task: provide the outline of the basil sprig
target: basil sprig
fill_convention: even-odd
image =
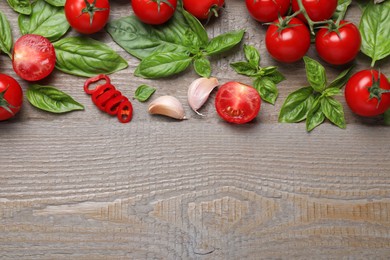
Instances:
[[[250,77],[254,79],[253,83],[253,87],[258,91],[260,95],[263,100],[269,103],[274,104],[278,96],[278,88],[275,86],[286,78],[279,72],[275,66],[266,67],[262,68],[259,64],[261,59],[260,54],[257,49],[253,46],[249,45],[244,45],[244,52],[246,61],[242,61],[231,63],[230,66],[238,73]]]
[[[13,40],[12,35],[10,24],[5,15],[0,11],[0,52],[4,52],[5,53],[10,57],[11,57],[11,49],[13,44]]]
[[[307,79],[310,85],[297,90],[289,94],[282,107],[279,116],[279,122],[290,123],[294,123],[302,121],[306,119],[306,130],[309,132],[324,122],[326,118],[331,122],[341,128],[345,128],[346,124],[342,104],[333,97],[336,95],[341,95],[341,89],[346,83],[350,76],[351,68],[344,71],[329,84],[327,82],[325,70],[323,66],[316,61],[308,57],[304,57]]]

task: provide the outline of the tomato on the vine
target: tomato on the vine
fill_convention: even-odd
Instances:
[[[296,18],[292,18],[288,23],[288,25],[282,25],[287,21],[281,21],[277,20],[272,24],[269,27],[266,33],[265,42],[266,40],[266,47],[271,56],[275,59],[279,61],[288,63],[297,61],[303,57],[309,49],[310,45],[310,33],[307,27],[303,22]]]
[[[224,84],[219,88],[216,95],[215,104],[216,110],[220,117],[228,122],[239,124],[243,124],[248,122],[254,119],[258,114],[260,110],[261,100],[260,96],[256,89],[252,87],[235,81],[231,81]]]
[[[353,112],[359,115],[368,117],[371,116],[376,116],[382,114],[387,111],[390,107],[390,84],[388,80],[384,74],[380,74],[377,70],[363,70],[354,74],[348,81],[345,88],[345,98],[348,105]]]
[[[346,64],[354,59],[360,50],[361,42],[361,36],[359,31],[357,27],[352,23],[345,21],[341,21],[339,28],[331,29],[333,28],[323,28],[318,31],[316,36],[315,43],[316,48],[317,52],[322,59],[331,64],[336,65]]]
[[[302,0],[302,3],[309,17],[312,21],[322,21],[330,19],[334,13],[336,9],[338,4],[338,0]],[[292,8],[294,12],[295,12],[300,10],[297,0],[292,0]],[[305,22],[307,22],[305,17],[301,14],[300,14],[296,17],[298,18]]]
[[[46,38],[40,35],[30,34],[26,34],[19,38],[15,43],[12,58],[12,62],[14,71],[22,78],[29,81],[36,81],[44,78],[48,76],[53,70],[55,66],[56,56],[54,47],[52,43]]]
[[[252,17],[256,20],[263,23],[271,22],[277,19],[279,15],[284,16],[287,12],[290,6],[290,0],[246,0],[246,5],[247,9]]]
[[[224,6],[225,1],[223,0],[183,0],[183,4],[185,9],[190,13],[197,18],[201,20],[209,19],[210,17],[215,16],[217,17],[218,15],[219,10]]]
[[[173,15],[176,9],[177,4],[177,0],[132,0],[131,2],[133,10],[136,16],[143,22],[149,24],[157,25],[162,24],[169,20]]]
[[[6,120],[14,116],[20,109],[22,105],[23,99],[23,93],[21,88],[18,82],[13,78],[5,74],[0,74],[0,121]]]
[[[108,0],[66,0],[64,8],[66,17],[68,21],[72,28],[81,33],[86,34],[91,34],[100,31],[104,27],[108,20],[110,11],[110,6]]]

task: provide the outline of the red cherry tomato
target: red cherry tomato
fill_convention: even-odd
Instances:
[[[359,31],[357,27],[353,24],[346,21],[341,21],[340,23],[341,27],[339,28],[338,32],[330,31],[326,28],[320,29],[317,33],[315,43],[316,49],[320,57],[327,62],[334,65],[339,65],[347,63],[353,60],[356,56],[360,50],[361,42],[361,36]]]
[[[204,20],[209,18],[213,16],[218,16],[218,13],[220,9],[224,6],[225,1],[223,0],[183,0],[183,4],[185,9],[190,13],[197,18],[201,20]]]
[[[237,124],[243,124],[248,122],[252,120],[256,117],[260,110],[261,100],[260,96],[256,89],[250,86],[237,82],[232,81],[226,83],[219,88],[216,95],[215,104],[216,110],[220,117],[229,122]]]
[[[18,82],[13,78],[5,74],[0,74],[0,121],[6,120],[14,116],[20,109],[22,105],[23,99],[23,93],[21,88]]]
[[[252,17],[256,20],[263,23],[275,21],[278,17],[278,15],[283,16],[286,14],[289,8],[290,4],[290,0],[246,0],[246,5],[247,9]]]
[[[302,0],[302,3],[309,17],[312,21],[322,21],[330,19],[334,13],[336,9],[338,4],[338,0]],[[292,8],[294,12],[298,11],[300,9],[297,0],[292,0]],[[305,22],[307,22],[303,15],[301,14],[300,14],[296,17],[298,18]]]
[[[72,28],[81,33],[86,34],[91,34],[100,31],[104,27],[108,20],[110,11],[110,6],[108,0],[66,0],[64,8],[66,17],[68,21]]]
[[[131,2],[133,10],[136,16],[143,22],[149,24],[153,24],[155,25],[162,24],[169,20],[173,15],[176,9],[177,4],[177,0],[132,0]]]
[[[16,73],[22,78],[29,81],[36,81],[44,78],[48,76],[53,70],[55,66],[56,56],[54,47],[50,41],[46,38],[42,36],[38,35],[30,34],[26,34],[18,39],[15,43],[13,53],[13,68]]]
[[[285,28],[280,31],[278,26],[280,22],[278,20],[271,24],[268,29],[266,33],[266,47],[271,56],[275,59],[279,61],[288,63],[297,61],[303,57],[309,49],[310,45],[310,33],[307,27],[303,22],[296,18],[292,18],[289,23],[290,27]]]
[[[382,114],[387,111],[390,107],[390,84],[388,80],[384,74],[380,74],[379,78],[379,72],[375,70],[363,70],[353,75],[348,81],[345,88],[345,98],[348,105],[353,112],[359,115],[368,117],[372,116],[376,116]]]

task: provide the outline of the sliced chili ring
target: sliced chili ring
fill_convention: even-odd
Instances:
[[[119,106],[117,116],[118,120],[122,123],[126,123],[130,122],[132,118],[133,108],[131,103],[126,97],[126,100],[122,102]]]
[[[110,80],[110,79],[107,75],[103,74],[100,74],[94,77],[87,79],[84,85],[84,90],[87,94],[91,95],[92,94],[100,88],[101,86],[106,85],[111,85]],[[98,85],[93,89],[89,89],[90,85],[99,81],[101,80],[103,79],[107,82],[104,83],[106,84]]]

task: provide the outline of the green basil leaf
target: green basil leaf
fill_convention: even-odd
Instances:
[[[310,87],[305,87],[297,90],[289,94],[284,103],[279,114],[279,122],[292,123],[298,122],[304,120],[307,116],[308,112],[311,108],[314,101],[313,88],[309,86]]]
[[[232,48],[241,42],[245,32],[244,30],[238,30],[240,31],[236,31],[225,33],[215,37],[215,38],[211,39],[209,43],[205,49],[207,55],[216,55],[224,52]]]
[[[33,4],[31,15],[19,15],[18,21],[20,30],[22,34],[36,34],[41,35],[47,38],[51,41],[56,41],[65,34],[68,30],[70,26],[65,16],[64,8],[60,7],[56,7],[49,4],[43,0],[39,0]]]
[[[341,18],[339,19],[344,19],[345,15],[349,5],[352,3],[352,0],[338,0],[338,4],[336,9],[332,17],[333,20],[337,20],[341,15]]]
[[[31,5],[30,0],[7,0],[8,3],[11,8],[15,11],[21,14],[29,15],[31,13],[32,9]]]
[[[240,61],[238,62],[230,63],[230,66],[239,74],[251,77],[253,76],[257,76],[259,75],[259,71],[258,69],[253,67],[249,62]]]
[[[372,62],[371,66],[373,67],[376,61],[384,58],[390,55],[390,32],[389,28],[390,22],[390,1],[386,1],[380,4],[374,4],[371,0],[365,9],[361,18],[359,29],[361,34],[362,40],[361,51],[368,56],[372,58]]]
[[[253,46],[249,45],[244,45],[244,50],[245,56],[250,65],[255,69],[256,69],[259,67],[260,59],[260,54],[257,49]]]
[[[337,95],[341,95],[341,91],[340,88],[336,87],[331,87],[333,88],[328,88],[323,91],[322,96],[326,96],[329,97]]]
[[[42,110],[54,113],[63,113],[72,111],[77,110],[82,110],[85,108],[81,104],[75,101],[72,97],[65,93],[53,87],[49,86],[43,86],[35,84],[28,87],[26,95],[29,102],[34,106]]]
[[[353,67],[349,67],[351,68],[345,70],[338,75],[329,85],[327,88],[337,88],[341,89],[347,82],[350,77],[351,72]]]
[[[10,57],[12,56],[11,54],[11,50],[13,43],[12,33],[11,28],[9,22],[4,14],[0,11],[0,53],[1,51],[5,53]]]
[[[203,57],[199,57],[195,58],[194,63],[194,68],[196,72],[199,76],[209,78],[211,75],[211,66],[210,62],[206,57],[202,56]]]
[[[321,99],[321,107],[322,111],[326,117],[327,118],[334,124],[341,128],[346,128],[346,124],[342,104],[338,101],[331,97],[325,97]]]
[[[199,41],[199,46],[201,46],[205,47],[208,43],[209,40],[207,32],[203,26],[198,19],[188,12],[184,10],[183,11],[183,15],[188,24],[189,28],[196,34]]]
[[[270,73],[268,73],[266,74],[267,78],[271,79],[275,84],[277,84],[281,82],[286,79],[285,78],[284,76],[280,71],[276,70],[274,72]]]
[[[135,72],[135,76],[139,76],[145,78],[156,78],[167,77],[172,75],[177,74],[183,71],[191,64],[192,58],[188,54],[182,53],[155,53],[148,57],[143,59],[138,66]]]
[[[199,53],[200,49],[200,48],[202,44],[199,40],[198,36],[192,30],[188,29],[187,29],[184,36],[185,37],[183,42],[191,53],[194,54],[194,55]]]
[[[305,65],[307,78],[308,81],[315,91],[320,92],[321,92],[325,89],[326,85],[326,76],[325,69],[321,64],[314,60],[306,56],[304,57],[303,57]]]
[[[269,67],[261,68],[262,74],[262,75],[267,76],[272,74],[277,71],[277,67],[275,66],[270,66]]]
[[[147,101],[156,90],[157,89],[144,84],[142,84],[136,89],[134,97],[134,99],[135,97],[138,101],[143,102]]]
[[[384,124],[388,126],[390,126],[390,109],[388,109],[384,114]]]
[[[271,104],[275,104],[275,102],[278,96],[278,90],[275,83],[270,79],[266,77],[262,78],[257,78],[254,82],[254,87],[259,93],[262,99],[267,102]]]
[[[320,96],[315,99],[315,100],[307,115],[306,122],[306,130],[309,132],[324,122],[325,118],[325,116],[321,108],[321,101],[322,97]]]
[[[65,4],[66,0],[45,0],[46,2],[54,6],[61,7],[63,7]]]

